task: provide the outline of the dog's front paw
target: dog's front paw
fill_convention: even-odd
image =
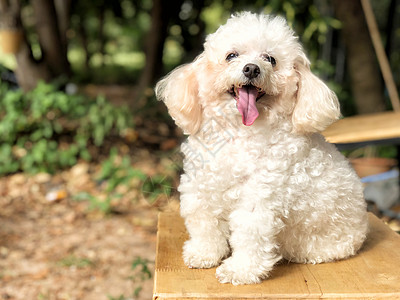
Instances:
[[[222,265],[217,268],[216,272],[216,276],[218,280],[222,283],[232,283],[233,285],[252,284],[260,283],[262,279],[267,277],[269,271],[259,265],[254,264],[250,263],[248,259],[239,259],[234,257],[230,257],[223,262]]]
[[[220,264],[223,258],[227,256],[229,252],[229,248],[227,242],[218,244],[214,244],[206,242],[201,242],[193,240],[190,240],[185,242],[183,249],[183,258],[186,265],[190,268],[211,268]]]

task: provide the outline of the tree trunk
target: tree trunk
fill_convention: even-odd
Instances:
[[[61,46],[63,49],[63,53],[67,54],[68,41],[67,38],[67,31],[70,26],[70,19],[71,1],[73,0],[54,0],[55,7],[57,14],[57,16],[59,31]]]
[[[206,26],[204,21],[201,18],[201,13],[205,5],[205,1],[203,0],[193,1],[192,15],[194,13],[194,19],[193,23],[197,25],[199,29],[198,33],[194,35],[191,34],[188,29],[189,29],[184,22],[184,21],[180,24],[182,29],[182,35],[183,41],[182,45],[184,49],[184,56],[183,61],[191,61],[201,52],[204,41],[204,38]]]
[[[48,66],[42,62],[37,62],[34,58],[31,51],[30,47],[24,35],[24,39],[17,54],[16,55],[17,67],[15,71],[19,86],[25,91],[34,90],[39,80],[50,81],[52,77],[50,70],[46,67]]]
[[[100,7],[99,16],[98,15],[99,23],[98,35],[99,47],[99,52],[101,55],[101,65],[104,66],[105,50],[105,48],[106,38],[104,34],[105,18],[105,11],[104,7]]]
[[[9,7],[6,0],[1,0],[1,5],[0,9],[2,13],[4,13],[9,16],[11,15],[15,19],[13,23],[17,26],[16,28],[23,31],[23,38],[21,44],[17,53],[15,54],[17,63],[17,67],[15,71],[19,86],[26,91],[33,89],[37,84],[40,79],[42,79],[46,81],[51,79],[51,75],[50,71],[45,64],[37,62],[34,58],[32,54],[31,49],[26,37],[25,33],[23,29],[21,18],[21,7],[19,1],[14,0]]]
[[[64,74],[69,75],[70,71],[69,64],[67,58],[66,48],[63,47],[63,42],[60,34],[55,5],[53,0],[31,0],[36,19],[36,28],[42,52],[42,57],[44,61],[49,67],[54,77]]]
[[[20,21],[19,15],[20,9],[20,4],[19,0],[14,0],[10,2],[6,0],[0,0],[0,27],[7,28],[18,27],[21,25],[19,21]]]
[[[385,27],[386,35],[386,42],[385,49],[386,55],[390,58],[392,50],[392,41],[395,41],[394,36],[392,39],[392,35],[395,28],[394,27],[394,23],[396,12],[397,1],[395,0],[391,0],[388,10],[387,16],[386,29]]]
[[[78,35],[80,39],[85,55],[85,60],[84,64],[85,68],[85,71],[88,71],[90,67],[90,62],[91,54],[89,50],[88,41],[88,35],[82,19],[82,17],[80,17],[81,19],[78,26]]]
[[[70,0],[65,0],[62,6],[58,6],[57,15],[54,0],[32,0],[31,2],[34,9],[36,21],[36,28],[42,53],[41,59],[37,60],[33,57],[30,45],[25,34],[21,47],[16,55],[17,67],[15,71],[20,86],[23,90],[27,91],[35,88],[39,80],[49,81],[61,75],[70,75],[70,69],[67,57],[67,49],[66,30],[68,25],[65,21],[69,13],[69,8]],[[58,19],[58,15],[64,20],[59,28]],[[17,19],[21,19],[19,10]]]
[[[153,84],[161,76],[163,69],[163,65],[162,61],[164,45],[168,31],[168,26],[170,19],[174,19],[179,13],[183,0],[166,1],[164,0],[154,0],[151,15],[151,27],[147,37],[145,47],[146,63],[140,79],[137,91],[136,100],[142,99],[146,89]]]
[[[381,77],[377,63],[375,54],[366,23],[361,4],[359,0],[350,0],[346,1],[338,0],[334,0],[333,3],[336,15],[343,25],[342,31],[347,53],[346,61],[352,84],[352,90],[358,113],[363,114],[376,112],[385,110],[385,103],[383,93],[383,89]]]
[[[147,36],[145,47],[146,61],[146,65],[144,70],[140,79],[140,86],[148,86],[157,76],[160,71],[162,64],[162,59],[163,47],[167,34],[168,23],[168,19],[166,13],[166,1],[160,0],[154,0],[153,3],[153,7],[151,13],[151,26],[150,31]]]

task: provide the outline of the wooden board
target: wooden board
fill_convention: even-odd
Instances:
[[[184,241],[188,238],[183,221],[177,213],[161,213],[159,217],[155,274],[155,282],[153,299],[276,299],[301,298],[305,299],[328,298],[349,298],[353,299],[368,298],[375,298],[400,299],[400,237],[387,226],[374,216],[370,214],[370,233],[367,240],[360,253],[356,256],[346,260],[330,263],[314,265],[283,263],[275,267],[270,278],[259,284],[254,285],[234,286],[230,284],[220,284],[215,277],[215,268],[209,269],[189,269],[184,265],[181,254]]]
[[[400,112],[382,112],[384,113],[379,113],[367,115],[361,115],[342,119],[333,124],[324,131],[323,134],[327,140],[332,143],[353,143],[364,142],[397,138],[400,138]]]

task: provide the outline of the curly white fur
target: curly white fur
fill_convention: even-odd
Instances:
[[[298,40],[283,18],[245,12],[233,16],[213,34],[207,37],[202,54],[192,63],[177,68],[156,85],[157,96],[165,102],[172,117],[189,137],[181,147],[185,156],[184,171],[179,188],[181,195],[181,212],[190,236],[183,249],[184,262],[191,268],[208,268],[217,266],[216,275],[221,283],[244,284],[257,283],[268,276],[273,267],[281,258],[300,263],[320,263],[346,258],[356,253],[365,239],[368,226],[362,184],[343,156],[318,133],[323,130],[340,116],[338,101],[334,93],[319,79],[311,73],[308,60]],[[251,125],[239,110],[239,89],[246,87],[251,91],[255,87],[260,91],[255,105],[259,115]],[[259,73],[251,78],[243,72],[247,64],[257,65]]]

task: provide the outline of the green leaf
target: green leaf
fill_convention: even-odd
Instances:
[[[148,265],[150,262],[149,260],[141,258],[142,257],[136,257],[134,261],[132,262],[131,267],[132,270],[136,270],[139,266],[140,268],[139,272],[142,274],[142,280],[149,279],[153,276],[152,275]]]
[[[87,149],[91,143],[101,147],[108,136],[112,133],[114,129],[123,130],[130,124],[131,117],[128,111],[114,106],[103,97],[97,97],[94,101],[82,95],[70,96],[59,90],[59,85],[40,82],[35,89],[27,93],[20,90],[9,90],[8,86],[0,81],[0,145],[6,145],[0,152],[0,157],[6,158],[1,162],[0,171],[0,176],[19,169],[32,173],[44,170],[54,171],[58,169],[71,166],[80,158],[90,161],[92,157]],[[119,169],[123,170],[111,186],[130,183],[127,178],[130,159],[123,158],[120,164],[112,166],[107,176],[113,176]],[[12,153],[13,146],[17,149],[26,149],[26,154],[15,157]],[[64,145],[68,141],[67,148],[59,149],[60,142]],[[6,153],[4,149],[8,149]]]

